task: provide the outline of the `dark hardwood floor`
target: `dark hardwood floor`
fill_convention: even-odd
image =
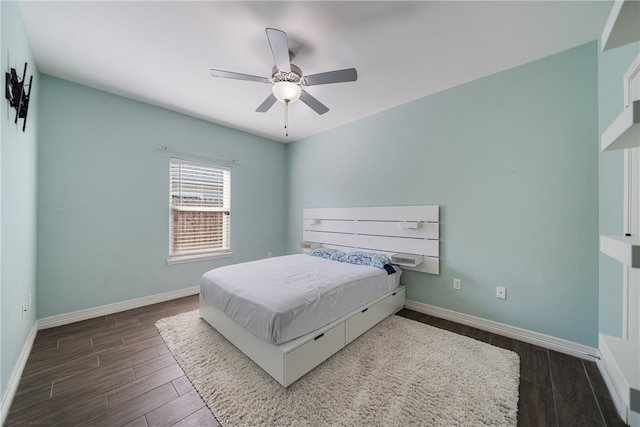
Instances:
[[[197,308],[198,296],[192,296],[55,328],[39,331],[6,421],[5,426],[24,425],[70,426],[86,425],[107,426],[218,426],[217,422],[170,353],[154,325],[157,320]],[[516,351],[521,359],[518,426],[624,426],[617,414],[595,363],[583,360],[445,320],[404,309],[399,315]]]

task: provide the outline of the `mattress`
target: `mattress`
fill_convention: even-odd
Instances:
[[[272,344],[281,344],[316,330],[332,322],[396,288],[402,271],[395,266],[396,273],[389,274],[383,269],[368,266],[351,264],[303,254],[296,254],[270,258],[217,268],[204,274],[201,280],[201,296],[255,336]]]

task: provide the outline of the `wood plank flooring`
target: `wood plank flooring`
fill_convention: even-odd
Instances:
[[[165,345],[154,325],[158,319],[197,309],[198,299],[197,295],[46,330],[39,331],[4,426],[27,425],[69,426],[180,426],[215,427],[219,425]],[[399,315],[515,351],[520,355],[521,364],[518,426],[625,426],[619,418],[595,363],[583,360],[452,322],[404,309]]]

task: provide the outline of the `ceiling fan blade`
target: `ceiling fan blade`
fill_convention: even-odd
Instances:
[[[313,110],[317,113],[321,115],[329,111],[329,108],[327,107],[306,91],[302,90],[301,94],[299,99],[307,105]]]
[[[221,70],[211,69],[210,72],[212,76],[233,79],[261,82],[266,83],[271,83],[270,79],[263,77],[232,72],[226,71]]]
[[[270,28],[266,28],[266,33],[274,59],[276,68],[281,71],[287,72],[291,72],[289,52],[287,37],[286,33],[280,30]]]
[[[277,100],[273,93],[270,96],[266,98],[263,102],[256,110],[256,112],[267,112],[271,107]]]
[[[304,77],[303,81],[306,86],[318,85],[336,83],[355,81],[357,80],[357,72],[355,68],[349,68],[351,69],[346,69],[327,72],[310,75]]]

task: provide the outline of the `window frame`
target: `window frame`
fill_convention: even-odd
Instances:
[[[181,158],[171,157],[169,164],[169,237],[168,257],[166,261],[168,265],[189,262],[228,257],[232,255],[231,242],[231,168],[220,164],[197,161]],[[202,212],[205,211],[221,212],[226,213],[221,230],[223,244],[223,248],[211,248],[196,252],[174,252],[174,211]],[[223,206],[219,207],[204,208],[200,206],[192,206],[193,209],[184,206],[175,206],[173,198],[175,186],[174,181],[174,165],[179,167],[184,165],[207,170],[214,173],[222,173],[223,179],[223,193],[222,200]]]

